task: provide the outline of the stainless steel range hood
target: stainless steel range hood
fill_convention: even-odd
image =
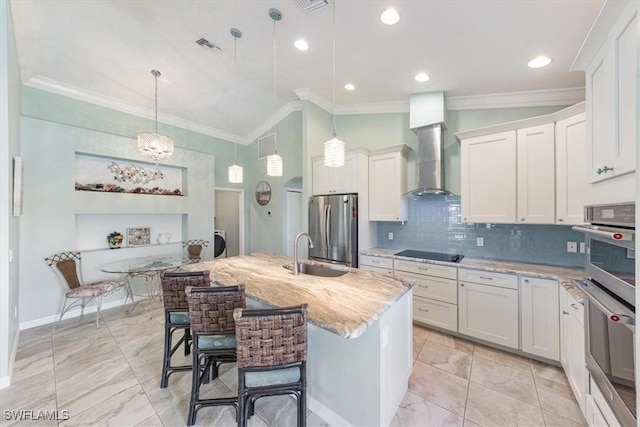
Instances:
[[[418,187],[406,193],[405,196],[421,196],[429,194],[452,194],[445,189],[445,178],[443,161],[445,120],[446,114],[444,92],[430,92],[426,93],[412,94],[410,100],[410,128],[418,135],[417,160],[417,167]]]

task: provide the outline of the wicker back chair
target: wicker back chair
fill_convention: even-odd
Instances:
[[[185,248],[186,253],[186,257],[185,259],[186,263],[195,263],[200,262],[203,256],[205,251],[209,244],[209,240],[193,239],[191,240],[183,241],[183,248]]]
[[[224,287],[215,286],[207,288],[194,288],[188,287],[186,291],[189,308],[190,325],[193,338],[193,350],[192,387],[187,425],[194,425],[197,412],[204,407],[213,406],[230,405],[237,409],[237,398],[200,399],[200,386],[206,379],[210,371],[213,379],[218,378],[219,366],[223,363],[231,363],[236,361],[236,346],[234,313],[235,309],[246,307],[244,285]]]
[[[306,426],[306,379],[307,333],[306,325],[308,305],[303,303],[301,306],[265,310],[235,310],[234,317],[236,328],[238,379],[238,427],[246,427],[248,420],[254,413],[255,402],[258,398],[268,396],[290,394],[295,396],[298,404],[297,426]]]
[[[109,295],[113,292],[118,290],[126,284],[122,281],[116,280],[106,280],[84,284],[82,279],[81,270],[81,252],[70,251],[58,253],[46,258],[45,261],[54,273],[64,292],[64,297],[60,311],[60,315],[58,321],[58,326],[64,314],[72,308],[81,307],[81,316],[83,316],[86,305],[93,299],[96,305],[96,328],[100,327],[99,323],[102,297]],[[67,306],[69,299],[74,301]]]
[[[160,277],[165,315],[165,327],[163,361],[161,382],[160,387],[165,388],[168,384],[169,376],[175,372],[192,370],[190,365],[171,366],[171,357],[183,343],[185,356],[190,354],[190,347],[191,339],[187,298],[185,291],[186,287],[210,287],[210,271],[195,271],[193,272],[165,272]],[[174,332],[181,330],[185,333],[174,346],[172,345]]]

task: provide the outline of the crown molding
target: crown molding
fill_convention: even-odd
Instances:
[[[301,101],[296,100],[294,101],[290,101],[281,108],[273,115],[272,115],[264,121],[240,140],[238,142],[244,145],[248,145],[255,141],[266,132],[274,127],[274,121],[277,124],[288,116],[293,112],[302,110],[302,105]]]
[[[313,103],[331,114],[334,114],[334,103],[330,100],[314,92],[308,88],[303,88],[301,89],[294,89],[294,92],[298,98],[302,101],[309,101]]]
[[[356,104],[336,106],[336,114],[341,115],[370,114],[399,113],[409,113],[409,100],[405,101],[398,101],[375,103]]]
[[[447,110],[465,110],[499,108],[511,108],[562,105],[572,105],[581,102],[585,100],[585,87],[578,88],[556,89],[549,90],[527,91],[470,96],[447,97]]]

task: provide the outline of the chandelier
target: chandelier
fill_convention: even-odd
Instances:
[[[228,167],[228,181],[231,183],[243,183],[243,167],[239,166],[237,162],[237,144],[238,143],[234,142],[234,164]],[[237,39],[242,37],[241,31],[235,28],[231,28],[230,33],[234,38],[234,75],[233,80],[234,102],[233,109],[234,115],[236,112],[237,97],[236,72],[237,63],[236,54],[236,49]]]
[[[283,159],[277,152],[276,118],[276,61],[276,22],[282,20],[282,13],[278,10],[273,8],[269,10],[269,15],[274,24],[273,31],[273,94],[274,116],[273,120],[274,142],[274,153],[268,156],[267,157],[267,176],[283,176]]]
[[[140,133],[138,136],[138,149],[141,155],[151,160],[156,164],[161,160],[168,158],[174,154],[174,140],[167,136],[157,133],[158,100],[157,89],[157,82],[158,78],[161,74],[160,71],[153,69],[151,72],[155,79],[155,132],[150,132]]]

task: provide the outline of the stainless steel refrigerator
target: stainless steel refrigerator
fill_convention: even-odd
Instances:
[[[309,207],[309,231],[315,247],[309,249],[309,258],[321,261],[343,264],[352,267],[358,267],[358,199],[357,194],[343,194],[339,195],[314,196],[310,198]]]

